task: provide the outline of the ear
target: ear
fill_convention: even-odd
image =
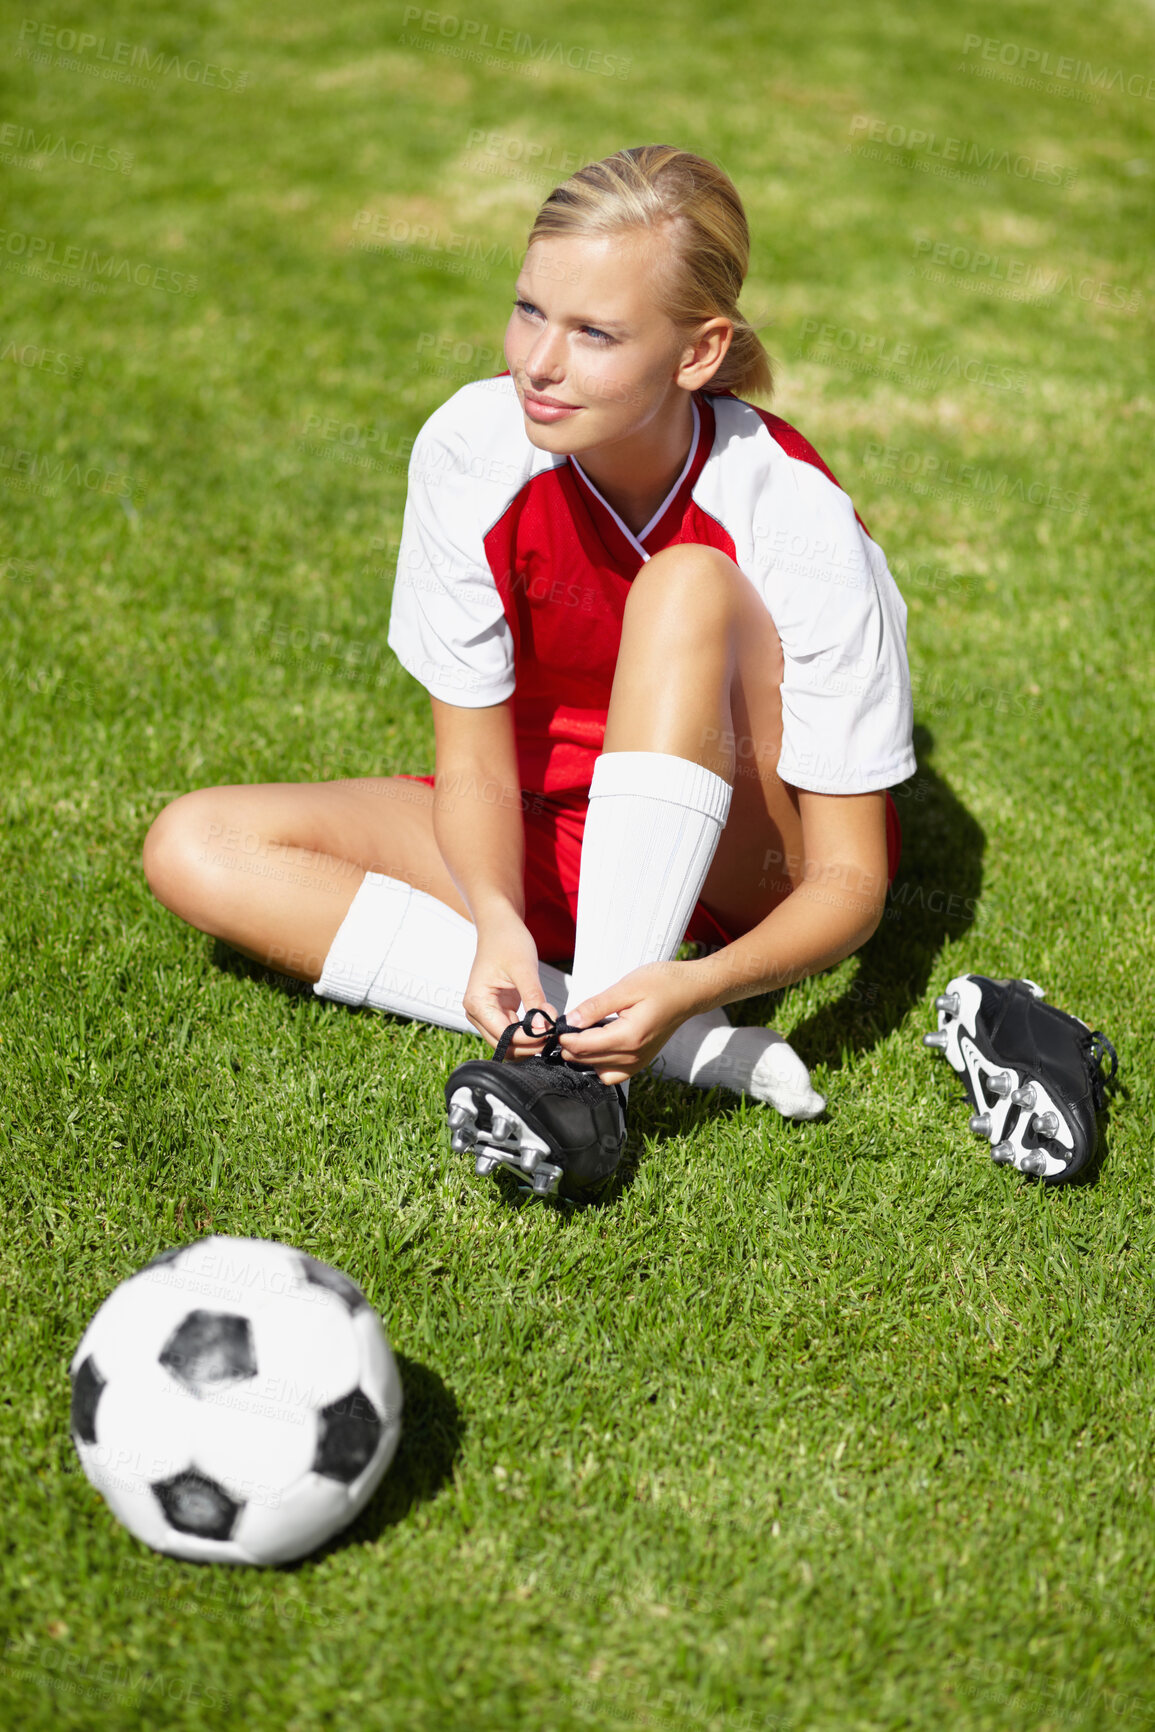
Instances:
[[[729,349],[734,333],[733,321],[723,316],[717,316],[704,323],[684,350],[675,381],[681,388],[691,391],[703,388],[718,371]]]

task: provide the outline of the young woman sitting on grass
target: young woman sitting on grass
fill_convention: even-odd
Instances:
[[[797,1118],[822,1112],[804,1063],[772,1029],[732,1028],[722,1007],[826,969],[859,948],[877,927],[899,843],[890,787],[914,772],[904,605],[880,551],[817,452],[791,426],[742,398],[771,394],[768,357],[737,305],[750,254],[745,212],[730,180],[712,163],[669,146],[644,146],[583,168],[547,198],[532,229],[505,340],[508,375],[465,386],[428,420],[414,446],[388,643],[430,696],[436,745],[435,776],[214,788],[186,794],[161,812],[145,840],[144,867],[156,895],[179,916],[269,966],[312,982],[320,995],[485,1035],[497,1057],[459,1067],[446,1090],[456,1146],[531,1175],[538,1190],[602,1180],[621,1157],[628,1080],[646,1067],[701,1086],[740,1089]],[[254,855],[284,868],[274,877],[249,872]],[[695,960],[674,960],[686,937],[706,948]]]

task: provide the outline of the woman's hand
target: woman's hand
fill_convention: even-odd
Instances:
[[[523,922],[511,911],[500,919],[489,921],[478,933],[478,946],[463,1001],[466,1016],[495,1047],[504,1030],[517,1019],[521,1003],[528,1009],[542,1007],[555,1016],[558,1010],[546,1001],[539,977],[536,944]],[[511,1043],[511,1055],[527,1056],[540,1050],[540,1040],[534,1041],[519,1031]]]
[[[623,1081],[646,1068],[680,1025],[703,1007],[703,981],[696,963],[670,961],[638,967],[612,986],[587,999],[566,1013],[567,1022],[580,1022],[583,1033],[561,1036],[561,1049],[566,1057],[595,1067],[601,1080],[608,1084]],[[590,1026],[615,1012],[616,1019],[600,1029]]]

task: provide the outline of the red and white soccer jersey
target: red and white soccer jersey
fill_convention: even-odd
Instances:
[[[775,623],[783,648],[781,778],[799,789],[836,795],[887,789],[913,774],[912,701],[905,645],[906,609],[882,553],[863,528],[847,496],[808,442],[789,424],[728,394],[694,398],[694,437],[684,470],[650,523],[635,536],[601,496],[575,460],[540,451],[529,442],[512,379],[506,376],[465,386],[429,419],[414,445],[388,641],[402,664],[436,699],[475,708],[513,699],[522,788],[564,798],[587,790],[601,748],[628,587],[646,559],[676,543],[701,543],[724,551],[756,585]]]

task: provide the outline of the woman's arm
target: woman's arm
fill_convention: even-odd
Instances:
[[[620,981],[567,1013],[568,1020],[585,1024],[585,1033],[561,1038],[565,1056],[596,1066],[603,1082],[621,1081],[647,1067],[673,1033],[689,1016],[784,986],[833,965],[865,944],[881,919],[888,885],[884,793],[846,796],[820,795],[799,791],[805,856],[800,883],[753,929],[710,957],[690,962],[663,962],[633,970]],[[613,1012],[617,1019],[600,1029],[590,1026]]]
[[[536,948],[524,922],[524,829],[516,747],[510,701],[478,708],[456,706],[431,698],[436,744],[433,832],[445,863],[469,910],[478,933],[477,952],[463,1004],[468,1017],[494,1044],[525,1002],[526,1007],[547,1006],[540,982]],[[514,1050],[536,1051],[536,1046],[519,1035],[513,1043]]]
[[[883,915],[888,883],[884,792],[860,795],[822,795],[798,791],[805,854],[800,883],[758,926],[700,963],[704,980],[710,982],[708,999],[695,1008],[707,1009],[778,989],[830,967],[859,949],[875,931]]]

